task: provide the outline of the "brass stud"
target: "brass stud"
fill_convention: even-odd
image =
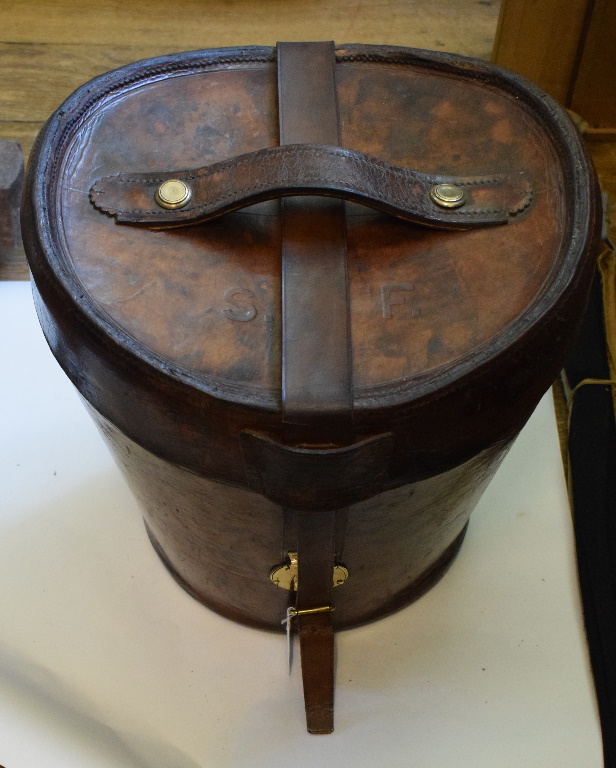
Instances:
[[[191,198],[191,190],[183,181],[175,179],[171,179],[162,183],[158,188],[155,194],[155,200],[158,205],[163,208],[173,210],[182,208],[187,205]]]
[[[460,187],[456,185],[448,183],[442,183],[433,186],[430,191],[430,196],[433,202],[440,207],[452,209],[462,206],[466,201],[466,196],[464,190]]]

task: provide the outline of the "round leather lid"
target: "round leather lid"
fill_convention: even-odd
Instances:
[[[368,46],[338,47],[336,76],[341,146],[419,173],[457,177],[504,175],[523,178],[533,197],[504,224],[443,230],[399,219],[355,203],[346,203],[347,261],[351,326],[353,391],[356,401],[432,385],[445,371],[469,369],[477,360],[498,353],[542,313],[551,309],[540,301],[566,285],[583,250],[571,233],[584,230],[590,192],[577,140],[555,106],[537,96],[531,87],[490,65],[437,54]],[[264,202],[196,225],[165,229],[122,224],[93,205],[88,192],[100,177],[198,168],[279,144],[275,55],[270,49],[248,49],[195,53],[142,62],[98,79],[75,95],[69,110],[56,116],[54,173],[39,160],[49,202],[51,234],[65,273],[75,280],[73,289],[128,348],[162,368],[185,374],[205,389],[244,402],[278,403],[280,388],[281,242],[279,201]]]

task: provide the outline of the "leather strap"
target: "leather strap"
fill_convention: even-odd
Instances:
[[[284,442],[291,444],[344,444],[351,441],[351,354],[347,291],[346,248],[342,202],[337,200],[292,198],[283,200],[282,209],[282,400]]]
[[[299,637],[307,730],[314,734],[330,734],[334,728],[334,688],[335,680],[334,633],[330,610],[303,614],[302,611],[327,608],[330,604],[334,561],[335,533],[335,515],[330,512],[298,512],[298,550],[297,625]]]
[[[343,202],[339,200],[324,198],[285,198],[282,202],[282,410],[284,440],[289,444],[334,443],[339,445],[351,442],[352,424],[351,354],[346,263],[346,239]],[[281,145],[302,143],[339,144],[337,102],[334,72],[335,54],[333,42],[320,43],[278,43],[279,124]]]
[[[343,201],[326,198],[285,198],[282,202],[282,403],[283,440],[293,445],[324,443],[344,445],[352,442],[352,393],[350,327],[346,265],[346,239]],[[306,610],[330,607],[334,561],[335,512],[298,512],[298,582],[296,603],[307,728],[310,733],[330,733],[333,729],[334,669],[334,635],[330,611],[302,614]],[[335,145],[339,143],[334,43],[278,43],[279,124],[281,145],[307,143]]]
[[[108,176],[96,181],[90,192],[91,202],[100,210],[116,217],[118,222],[150,225],[158,227],[195,224],[264,200],[293,195],[334,196],[360,203],[399,218],[441,228],[453,228],[504,223],[525,209],[531,201],[531,186],[520,174],[462,177],[425,174],[397,166],[350,149],[327,145],[322,143],[291,143],[285,146],[266,148],[198,169]],[[191,191],[190,201],[180,209],[166,210],[155,203],[155,194],[161,184],[172,179],[184,181]],[[465,202],[459,208],[449,209],[439,207],[430,196],[432,188],[439,184],[454,184],[465,192]]]

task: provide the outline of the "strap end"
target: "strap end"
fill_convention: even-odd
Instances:
[[[297,617],[299,635],[307,731],[312,734],[328,734],[334,731],[334,632],[330,611],[302,614]]]

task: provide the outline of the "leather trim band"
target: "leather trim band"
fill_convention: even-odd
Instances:
[[[528,207],[532,197],[531,185],[519,174],[463,177],[425,174],[397,166],[353,150],[330,145],[326,140],[310,142],[293,137],[284,146],[263,149],[198,169],[108,176],[97,180],[90,190],[90,200],[96,208],[115,217],[119,223],[143,224],[158,227],[196,224],[265,200],[286,196],[315,195],[337,197],[356,202],[405,220],[442,228],[453,228],[504,223]],[[155,203],[156,191],[162,183],[172,179],[184,181],[191,189],[190,203],[178,210],[165,210]],[[430,191],[436,184],[455,184],[464,190],[466,201],[460,208],[442,209],[430,197]]]

